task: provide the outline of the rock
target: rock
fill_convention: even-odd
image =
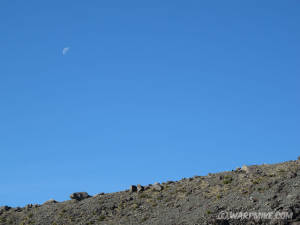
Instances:
[[[144,186],[144,191],[150,189],[150,186]]]
[[[102,192],[97,194],[93,197],[97,197],[102,196],[106,193]]]
[[[133,192],[137,192],[137,187],[135,185],[131,185],[130,188],[130,192],[133,193]]]
[[[13,210],[16,212],[21,212],[22,210],[22,208],[21,207],[17,207]]]
[[[234,170],[236,171],[240,171],[241,169],[242,168],[238,167]]]
[[[28,204],[25,206],[25,210],[26,208],[27,210],[33,207],[33,205],[32,204]]]
[[[92,197],[86,192],[74,192],[76,193],[72,193],[70,196],[71,199],[74,199],[80,201],[84,199],[86,199],[90,197]]]
[[[124,200],[128,201],[132,201],[134,199],[131,197],[129,197]]]
[[[257,172],[256,169],[256,167],[254,166],[249,166],[243,165],[241,168],[241,170],[249,174],[251,174]]]
[[[144,191],[144,187],[142,185],[138,184],[137,187],[137,192],[139,193]]]
[[[47,200],[47,201],[43,203],[46,204],[52,204],[57,203],[57,201],[53,199],[49,199],[51,200]]]
[[[152,186],[152,189],[156,191],[160,191],[163,190],[163,187],[157,182],[153,184],[155,185]]]
[[[250,199],[251,202],[257,202],[257,199],[251,196]]]
[[[291,172],[290,171],[287,175],[288,178],[293,178],[297,177],[297,173]]]
[[[0,214],[2,214],[2,213],[7,211],[11,209],[11,207],[7,206],[3,206],[1,207],[0,208]]]

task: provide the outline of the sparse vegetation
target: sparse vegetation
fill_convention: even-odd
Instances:
[[[201,224],[216,214],[216,209],[233,210],[242,208],[251,210],[255,209],[264,211],[269,209],[268,207],[278,207],[277,199],[282,199],[280,203],[282,207],[287,206],[291,207],[298,205],[297,198],[292,196],[299,196],[300,190],[295,188],[290,190],[288,186],[300,182],[300,161],[295,162],[289,162],[271,166],[259,168],[260,172],[254,172],[258,170],[247,167],[247,171],[239,170],[217,174],[212,174],[206,177],[200,177],[196,179],[186,179],[176,182],[166,182],[161,189],[159,184],[148,186],[144,190],[137,192],[124,191],[111,194],[104,194],[99,197],[86,199],[82,201],[71,201],[56,203],[45,204],[34,208],[34,211],[20,208],[11,209],[5,208],[0,209],[0,225],[28,225],[32,224],[45,225],[64,225],[83,224],[87,225],[96,224],[102,225],[107,224],[111,225],[116,224],[131,224],[135,225],[150,224],[164,224],[165,218],[173,218],[180,212],[179,219],[175,222],[186,224],[182,221],[189,221],[189,224]],[[278,171],[292,171],[293,174],[285,176],[278,176]],[[252,193],[256,194],[260,194],[259,200],[252,197]],[[300,215],[296,213],[295,217],[300,219]],[[276,199],[271,196],[277,195]],[[276,174],[276,176],[269,176],[272,174]],[[158,189],[153,190],[154,186]],[[185,215],[189,215],[188,219]]]

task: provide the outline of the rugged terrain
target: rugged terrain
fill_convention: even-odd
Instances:
[[[86,194],[71,194],[72,199],[64,202],[58,202],[51,200],[41,205],[28,205],[23,208],[11,208],[7,206],[0,207],[0,225],[13,224],[24,225],[28,224],[45,225],[64,225],[73,224],[77,225],[102,224],[122,224],[126,225],[135,224],[185,225],[206,224],[288,224],[300,225],[300,156],[297,160],[276,164],[269,164],[246,166],[230,171],[183,179],[179,181],[168,181],[164,183],[145,186],[131,186],[129,190],[113,193],[90,196]],[[266,219],[266,213],[271,216]]]

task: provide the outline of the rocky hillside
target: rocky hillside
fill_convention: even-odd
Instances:
[[[235,170],[202,176],[197,176],[177,181],[168,181],[164,183],[145,186],[133,185],[127,190],[119,192],[106,194],[102,193],[91,197],[86,193],[75,193],[70,196],[71,200],[60,202],[53,200],[48,201],[41,205],[28,205],[23,208],[11,208],[7,206],[0,207],[0,225],[13,224],[23,225],[27,224],[46,225],[64,225],[73,224],[78,225],[103,224],[122,224],[126,225],[135,224],[139,225],[154,224],[164,225],[229,224],[290,224],[295,225],[300,224],[300,156],[298,160],[270,165],[266,164],[257,166],[244,166]]]

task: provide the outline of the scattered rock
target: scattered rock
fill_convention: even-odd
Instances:
[[[136,192],[137,192],[137,187],[135,185],[131,185],[129,190],[130,190],[131,193]]]
[[[70,196],[71,199],[74,199],[80,201],[88,198],[91,197],[87,192],[74,192],[76,193],[72,193]]]
[[[229,225],[248,225],[253,224],[267,225],[271,224],[278,225],[297,224],[300,220],[300,162],[291,161],[286,163],[264,166],[245,166],[237,172],[227,171],[197,178],[193,180],[188,178],[182,181],[159,183],[143,186],[139,184],[131,186],[129,190],[108,194],[100,193],[89,199],[82,201],[78,201],[90,196],[85,192],[72,193],[72,200],[57,204],[53,198],[45,203],[49,204],[40,207],[30,204],[22,208],[14,208],[7,212],[9,207],[0,207],[0,224],[38,224],[56,224],[65,218],[65,224],[162,224],[167,225],[182,224]],[[220,212],[259,212],[289,212],[293,211],[293,218],[284,222],[277,219],[271,223],[267,220],[260,221],[250,220],[215,220]],[[232,185],[224,185],[222,181],[233,180]],[[276,173],[281,169],[286,172]],[[131,193],[128,191],[141,193],[142,194]],[[270,175],[275,172],[274,177]]]
[[[137,187],[137,192],[139,193],[144,191],[144,187],[142,185],[138,184]]]

